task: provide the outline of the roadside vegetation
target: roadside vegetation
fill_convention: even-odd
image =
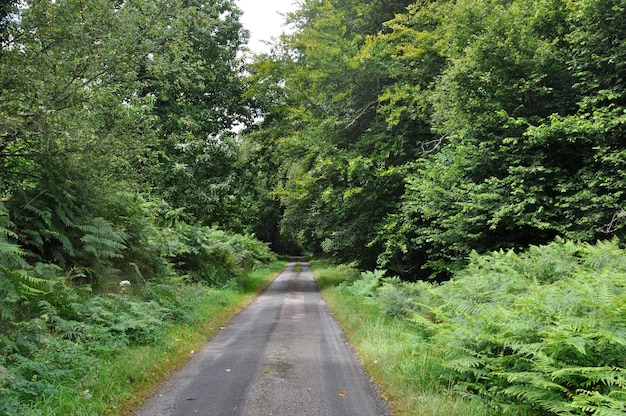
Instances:
[[[381,390],[383,399],[388,401],[393,415],[398,416],[498,416],[498,412],[479,402],[466,400],[454,391],[455,382],[453,372],[445,366],[445,353],[436,345],[425,341],[422,335],[411,322],[385,313],[385,305],[353,292],[350,285],[359,281],[360,273],[354,268],[329,264],[328,261],[314,260],[311,265],[324,299],[352,345],[357,351],[357,355],[369,375]]]
[[[344,267],[330,267],[326,263],[313,262],[313,268],[325,298],[347,333],[369,373],[384,388],[396,415],[549,415],[620,415],[626,413],[626,313],[626,251],[615,241],[592,244],[557,241],[545,246],[533,246],[527,252],[501,251],[483,255],[472,254],[469,265],[444,284],[402,282],[396,277],[385,277],[382,271],[359,273]]]
[[[140,399],[149,386],[163,378],[252,295],[273,272],[259,268],[276,260],[268,245],[256,238],[245,187],[251,186],[239,160],[232,125],[249,117],[249,111],[241,100],[243,61],[238,55],[248,35],[239,23],[240,12],[232,2],[172,1],[7,1],[0,2],[0,415],[111,415]]]
[[[96,295],[82,288],[66,286],[57,280],[52,290],[37,289],[37,295],[21,292],[21,305],[28,300],[33,315],[18,322],[3,321],[2,341],[5,354],[0,360],[0,414],[9,416],[62,415],[123,415],[141,403],[153,389],[200,347],[252,299],[284,266],[285,261],[276,261],[267,266],[232,276],[220,286],[173,275],[148,281],[140,280],[115,282],[116,290]]]

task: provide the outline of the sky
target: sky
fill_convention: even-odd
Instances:
[[[277,37],[284,31],[283,24],[283,17],[279,14],[296,10],[296,0],[237,0],[236,3],[243,11],[243,15],[241,21],[245,28],[250,31],[250,40],[248,45],[252,52],[257,53],[269,52],[269,46],[263,44],[261,40],[269,40],[273,37]]]

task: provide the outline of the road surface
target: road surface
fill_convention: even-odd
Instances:
[[[381,400],[377,389],[368,378],[323,301],[308,264],[291,262],[260,296],[238,315],[179,371],[172,376],[133,416],[181,416],[185,415],[226,416],[296,416],[300,415],[323,416],[385,416],[389,414],[386,403]]]

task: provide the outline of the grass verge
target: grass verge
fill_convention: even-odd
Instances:
[[[135,409],[175,370],[185,363],[192,354],[199,349],[238,313],[254,299],[257,295],[284,267],[285,261],[277,261],[265,267],[249,273],[245,276],[237,279],[240,283],[239,289],[229,288],[214,288],[202,286],[189,286],[185,297],[194,307],[192,311],[193,315],[185,323],[173,325],[162,338],[163,341],[158,344],[134,348],[123,357],[117,357],[110,365],[108,373],[102,375],[102,386],[117,404],[109,408],[104,414],[119,416],[128,414]]]
[[[355,279],[360,273],[344,266],[331,266],[327,261],[313,260],[311,265],[323,296],[330,309],[352,345],[357,351],[359,358],[367,372],[380,387],[395,416],[496,416],[496,413],[481,403],[467,401],[452,392],[453,382],[444,367],[442,354],[432,345],[424,341],[408,322],[385,315],[378,305],[364,298],[355,296],[340,287],[341,283]]]

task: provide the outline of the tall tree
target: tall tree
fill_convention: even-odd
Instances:
[[[348,261],[355,260],[364,265],[375,265],[377,248],[369,246],[377,225],[402,194],[402,178],[394,173],[393,166],[406,156],[403,147],[387,136],[385,118],[379,111],[379,95],[390,79],[379,56],[361,52],[368,35],[384,29],[383,22],[404,9],[408,2],[375,2],[365,5],[347,1],[310,1],[303,4],[301,10],[290,16],[291,22],[297,29],[293,35],[287,36],[274,57],[267,57],[256,67],[272,77],[264,76],[262,72],[255,74],[256,79],[272,80],[278,93],[271,96],[282,97],[282,106],[274,105],[266,115],[266,119],[253,138],[262,138],[265,132],[276,140],[261,145],[282,148],[281,181],[274,186],[285,208],[281,225],[286,234],[295,236],[306,249],[316,252],[326,252]]]
[[[239,12],[231,1],[203,2],[140,0],[113,2],[102,0],[64,0],[52,2],[34,0],[19,3],[5,16],[2,48],[0,52],[0,85],[2,93],[0,104],[0,189],[18,240],[36,259],[68,265],[78,260],[84,249],[95,250],[85,242],[85,235],[96,229],[104,231],[113,250],[108,253],[117,257],[130,228],[139,233],[130,219],[137,212],[138,192],[149,192],[167,197],[174,207],[189,205],[189,214],[207,223],[227,223],[228,208],[214,200],[213,193],[226,201],[236,200],[226,184],[234,182],[235,158],[233,147],[223,132],[242,114],[240,102],[241,87],[237,49],[245,39],[245,33],[238,22]],[[204,203],[205,194],[211,194],[211,203]],[[192,170],[187,178],[179,172]]]
[[[392,221],[399,233],[390,232],[385,260],[416,251],[433,269],[446,269],[452,260],[460,264],[471,250],[487,251],[505,247],[524,247],[549,241],[557,235],[588,241],[609,236],[604,232],[618,221],[624,201],[620,188],[623,180],[618,161],[623,154],[621,121],[613,111],[622,111],[619,101],[597,101],[598,79],[614,79],[619,69],[603,65],[603,73],[576,69],[581,66],[593,67],[588,58],[595,56],[607,63],[620,54],[617,44],[605,43],[606,49],[579,40],[596,37],[587,31],[593,24],[580,24],[587,19],[606,22],[624,13],[621,8],[574,1],[506,2],[481,0],[450,4],[439,9],[446,17],[441,27],[448,64],[438,80],[433,99],[435,128],[449,137],[441,152],[416,165],[416,171],[408,177],[408,189],[401,212]],[[621,27],[617,26],[605,29],[602,39],[619,39]]]
[[[181,3],[176,15],[171,16],[171,32],[167,50],[152,56],[141,67],[143,94],[154,98],[154,114],[157,118],[160,129],[159,139],[151,145],[143,173],[158,193],[174,206],[183,207],[196,220],[209,225],[214,224],[240,230],[239,222],[240,208],[234,195],[237,191],[238,173],[235,169],[236,147],[232,134],[227,131],[246,118],[247,111],[242,102],[243,86],[241,79],[244,68],[242,58],[237,54],[248,38],[239,21],[241,12],[232,0],[222,0],[209,2],[186,0]]]
[[[623,87],[623,65],[624,9],[619,1],[545,0],[516,0],[418,1],[408,7],[404,2],[357,2],[351,1],[307,1],[291,18],[296,33],[285,37],[279,55],[260,60],[255,78],[266,83],[261,89],[270,104],[264,121],[251,137],[267,158],[275,157],[274,169],[281,174],[273,188],[284,206],[282,226],[313,251],[326,252],[369,268],[376,263],[406,276],[420,276],[433,271],[446,271],[461,263],[472,250],[485,251],[548,242],[556,236],[592,240],[623,233],[624,203]]]

